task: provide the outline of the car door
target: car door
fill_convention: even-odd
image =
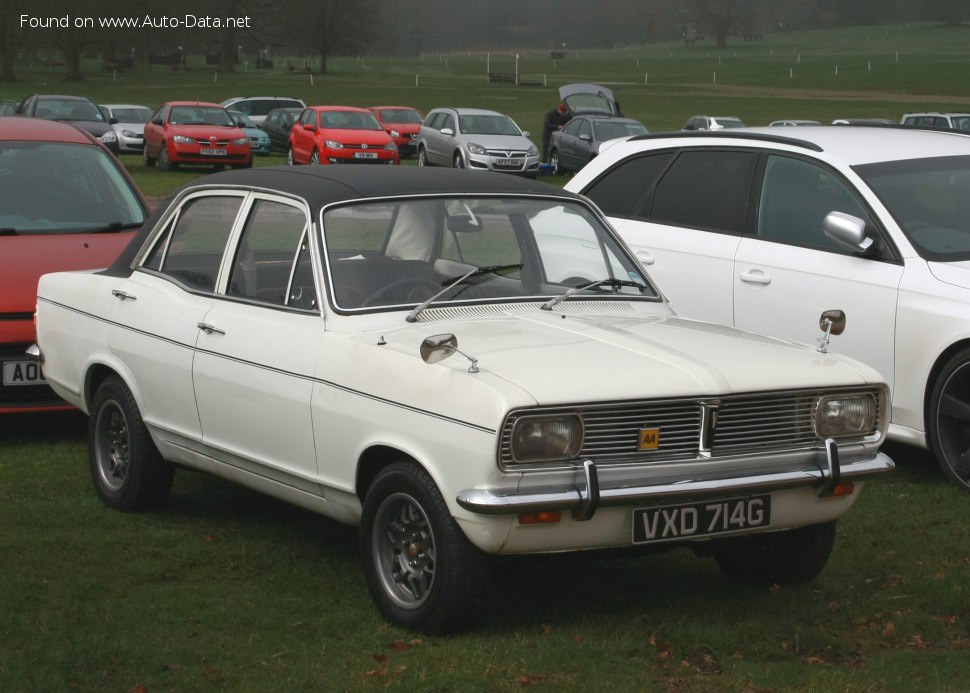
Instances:
[[[167,120],[169,107],[164,105],[152,114],[145,126],[144,133],[145,155],[153,158],[157,158],[163,136],[163,123]]]
[[[243,199],[242,194],[226,194],[217,196],[189,196],[171,213],[162,232],[135,272],[111,291],[115,298],[109,342],[112,352],[123,361],[137,384],[144,416],[165,436],[182,446],[192,446],[201,440],[201,427],[196,405],[192,368],[200,324],[210,309],[225,246]]]
[[[592,137],[592,128],[589,121],[585,118],[575,120],[565,125],[559,139],[560,145],[560,163],[570,170],[580,170],[590,159],[589,150]]]
[[[193,366],[193,380],[205,445],[222,461],[299,488],[306,488],[316,471],[310,404],[323,323],[315,298],[316,293],[308,235],[308,213],[303,205],[286,198],[262,193],[248,196],[222,268],[217,298],[198,330],[197,352]]]
[[[317,126],[317,112],[311,109],[305,109],[297,121],[292,127],[289,136],[290,145],[293,151],[293,159],[295,163],[308,163],[314,142],[314,132]],[[310,125],[311,131],[305,128]]]
[[[450,112],[442,112],[435,121],[431,131],[427,151],[428,161],[436,165],[447,166],[452,166],[452,154],[457,128],[457,121],[455,115]]]
[[[847,323],[844,334],[832,338],[831,349],[859,359],[876,368],[892,387],[894,372],[894,351],[897,295],[904,268],[859,194],[840,175],[816,162],[789,156],[772,154],[767,157],[758,202],[758,215],[754,234],[741,240],[735,259],[736,281],[734,288],[735,323],[738,327],[810,343],[820,336],[819,317],[824,310],[841,309],[846,313]],[[866,220],[870,233],[878,239],[867,255],[854,254],[822,233],[822,218],[834,210]]]
[[[733,322],[734,259],[748,215],[748,200],[759,154],[752,151],[711,148],[686,148],[660,151],[630,158],[605,173],[583,191],[604,211],[679,314],[699,319],[728,324]]]

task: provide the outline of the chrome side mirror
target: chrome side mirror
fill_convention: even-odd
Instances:
[[[873,239],[866,234],[866,222],[860,218],[841,212],[834,211],[826,215],[822,223],[823,233],[832,240],[854,253],[864,253],[869,251],[874,243]]]
[[[828,347],[831,335],[839,335],[843,333],[846,325],[846,316],[843,310],[827,310],[820,315],[819,324],[819,328],[825,333],[818,340],[820,344],[817,350],[820,353],[828,353]]]
[[[455,353],[459,353],[471,362],[468,372],[475,373],[479,371],[476,358],[469,356],[458,349],[458,341],[456,335],[447,333],[428,337],[423,340],[419,349],[421,358],[425,363],[434,364],[441,362]]]

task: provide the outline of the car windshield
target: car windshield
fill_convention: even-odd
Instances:
[[[221,107],[191,106],[177,106],[172,108],[169,123],[173,125],[199,125],[232,126],[233,122],[227,111]]]
[[[521,132],[509,116],[501,115],[475,114],[477,115],[464,115],[459,117],[461,132],[465,134],[520,136]]]
[[[641,124],[637,122],[611,121],[607,120],[594,122],[595,141],[603,141],[647,133],[647,129]]]
[[[99,147],[64,143],[0,142],[0,235],[71,233],[89,231],[111,231],[141,225],[145,218],[139,199],[111,155]]]
[[[144,108],[114,108],[110,111],[112,117],[116,119],[119,123],[147,123],[152,113],[150,109]]]
[[[369,112],[357,111],[320,111],[320,127],[331,129],[366,130],[384,130],[374,115]]]
[[[420,124],[423,120],[420,113],[412,109],[381,109],[380,113],[382,121],[386,123],[413,124]]]
[[[741,128],[745,127],[743,122],[738,119],[732,118],[715,118],[717,125],[723,128]]]
[[[970,261],[970,156],[951,156],[886,162],[857,166],[853,169],[866,181],[890,212],[921,256],[928,260],[947,261]]]
[[[229,111],[232,117],[240,127],[251,128],[258,128],[250,118],[240,111]]]
[[[467,276],[435,299],[431,308],[444,304],[526,300],[544,303],[576,286],[593,285],[570,296],[569,304],[586,299],[660,299],[634,259],[630,258],[606,228],[586,206],[569,200],[531,197],[457,196],[357,203],[332,207],[324,211],[322,220],[331,293],[336,309],[350,311],[412,308],[441,292],[445,286]]]
[[[38,101],[35,113],[36,117],[53,120],[94,121],[105,122],[103,115],[95,104],[87,100],[69,99],[58,99],[46,98]]]

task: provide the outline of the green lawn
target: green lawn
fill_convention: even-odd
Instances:
[[[927,453],[903,446],[887,446],[898,471],[867,486],[855,508],[841,521],[834,554],[822,576],[809,585],[768,589],[742,588],[727,581],[711,561],[684,550],[612,560],[588,556],[503,561],[480,629],[450,638],[418,636],[382,623],[367,594],[358,561],[357,531],[197,472],[177,474],[171,505],[160,513],[120,514],[97,501],[88,474],[83,415],[0,416],[0,691],[139,691],[522,690],[797,691],[965,691],[970,672],[970,498],[945,481]],[[85,84],[64,84],[59,73],[20,69],[20,84],[0,85],[0,98],[20,98],[30,92],[86,93],[103,102],[159,103],[176,97],[216,101],[239,94],[291,94],[315,103],[481,106],[507,112],[538,138],[543,113],[557,101],[555,85],[579,80],[612,84],[626,112],[655,130],[676,129],[694,113],[732,114],[758,125],[777,118],[898,117],[907,110],[970,108],[969,49],[965,31],[917,25],[777,35],[717,52],[710,46],[673,44],[574,54],[555,63],[539,52],[520,54],[521,75],[545,75],[547,86],[487,85],[483,72],[515,69],[511,54],[334,59],[328,76],[257,72],[217,75],[199,65],[188,72],[100,73],[93,62]],[[121,157],[148,195],[163,198],[205,169],[167,173],[145,168],[139,157]],[[255,165],[283,164],[283,157],[269,157]]]

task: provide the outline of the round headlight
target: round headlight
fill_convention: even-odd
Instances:
[[[576,457],[581,449],[583,438],[583,427],[581,418],[574,414],[548,416],[526,416],[517,420],[513,426],[511,437],[511,454],[513,461],[520,463],[568,459]]]
[[[819,402],[816,414],[816,432],[822,438],[869,435],[875,431],[878,423],[878,410],[876,399],[870,394],[859,395],[825,396]]]

